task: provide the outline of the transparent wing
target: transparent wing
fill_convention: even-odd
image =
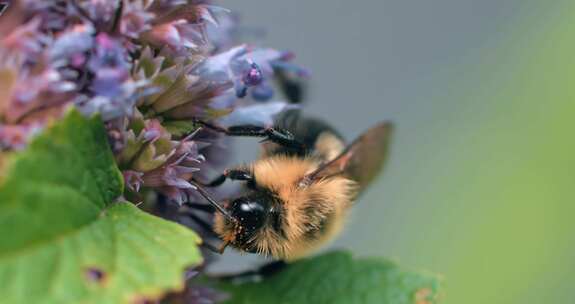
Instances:
[[[388,122],[381,122],[366,131],[357,138],[337,157],[331,161],[323,165],[312,173],[304,178],[309,182],[331,176],[342,174],[350,178],[359,184],[359,194],[369,185],[382,169],[387,157],[392,129],[392,124]]]

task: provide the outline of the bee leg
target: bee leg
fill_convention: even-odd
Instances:
[[[264,277],[268,277],[277,273],[285,269],[286,268],[288,264],[284,261],[280,260],[281,261],[276,261],[268,263],[269,264],[264,265],[258,269],[258,273],[259,275]]]
[[[227,177],[224,173],[219,176],[212,181],[206,184],[203,184],[204,186],[209,187],[216,187],[221,185],[226,181]]]
[[[249,171],[241,169],[226,169],[223,174],[219,176],[211,182],[207,184],[204,184],[204,186],[211,187],[215,187],[219,186],[224,183],[226,179],[242,181],[245,181],[250,182],[254,180],[253,177]]]
[[[226,133],[230,136],[242,136],[261,137],[265,137],[265,139],[282,146],[287,148],[300,150],[304,150],[304,145],[300,142],[294,138],[294,137],[288,130],[278,129],[271,127],[266,128],[264,127],[252,126],[248,125],[246,126],[233,126],[228,128]]]
[[[200,246],[205,248],[215,253],[221,254],[219,248],[211,244],[204,241],[201,242]]]
[[[243,272],[235,274],[223,275],[216,277],[219,279],[236,282],[254,281],[254,280],[271,276],[283,270],[288,265],[286,262],[279,260],[281,261],[274,261],[259,267],[259,268],[254,270],[250,270]]]
[[[288,130],[278,129],[271,127],[265,127],[250,125],[244,125],[227,127],[227,128],[211,124],[197,119],[195,122],[204,126],[205,127],[215,131],[223,133],[229,136],[263,137],[270,141],[285,147],[303,151],[305,147],[302,143],[295,139],[293,135]]]

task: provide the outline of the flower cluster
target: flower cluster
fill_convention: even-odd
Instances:
[[[13,2],[0,21],[0,150],[17,150],[25,147],[27,141],[53,119],[57,119],[69,107],[74,107],[87,115],[99,114],[107,125],[112,146],[124,175],[128,191],[138,193],[145,189],[152,189],[179,203],[186,201],[195,187],[189,182],[193,174],[211,163],[206,147],[219,143],[222,137],[205,131],[197,134],[198,125],[194,121],[215,121],[220,124],[270,124],[274,115],[291,105],[275,98],[274,74],[279,71],[303,77],[307,72],[290,62],[293,56],[287,52],[235,43],[235,20],[228,11],[204,1],[187,0],[75,0],[71,1],[55,0],[38,1],[21,0]]]
[[[193,179],[205,177],[208,171],[222,160],[221,147],[226,139],[219,133],[201,128],[198,120],[224,126],[239,124],[270,125],[275,115],[293,105],[283,101],[278,93],[277,75],[306,76],[306,71],[291,62],[293,54],[236,42],[236,19],[228,10],[212,5],[206,0],[13,0],[0,19],[0,151],[25,149],[30,139],[53,121],[59,119],[67,109],[72,107],[87,115],[98,114],[105,123],[111,146],[126,183],[126,198],[136,203],[155,197],[156,203],[170,201],[182,204],[196,195]],[[203,289],[191,289],[187,297],[215,298]]]

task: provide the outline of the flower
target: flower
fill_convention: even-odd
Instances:
[[[11,124],[36,122],[37,125],[44,121],[50,116],[58,115],[67,102],[71,97],[70,93],[75,89],[75,84],[62,79],[61,75],[55,70],[50,68],[41,66],[35,69],[31,69],[19,66],[24,64],[22,57],[17,55],[11,54],[8,50],[0,48],[0,117],[4,123]]]
[[[12,32],[2,39],[2,46],[11,51],[24,54],[31,60],[35,60],[39,57],[43,50],[45,45],[50,44],[50,37],[39,30],[41,23],[41,18],[33,18],[32,20],[21,26],[14,29]]]
[[[132,116],[137,105],[147,106],[143,114],[160,116],[164,119],[179,119],[200,118],[206,120],[216,119],[250,103],[238,104],[235,99],[249,96],[256,101],[268,101],[275,95],[271,81],[275,69],[295,66],[288,63],[291,57],[284,52],[241,45],[233,47],[229,33],[234,24],[227,10],[204,2],[172,1],[67,1],[49,0],[41,3],[24,0],[24,11],[21,19],[26,21],[9,35],[2,38],[2,46],[10,52],[22,54],[18,82],[31,86],[32,90],[13,88],[9,113],[5,115],[6,122],[15,123],[32,112],[41,119],[45,119],[35,111],[73,104],[86,114],[100,113],[104,120],[109,121]],[[217,36],[220,18],[226,26],[219,31],[226,39],[218,41]],[[215,43],[210,43],[208,30]]]
[[[154,14],[143,9],[142,1],[135,1],[133,2],[124,2],[125,8],[124,6],[123,13],[120,23],[120,33],[125,36],[133,39],[137,39],[143,33],[152,29],[151,21],[153,20]]]
[[[184,3],[175,6],[173,1],[171,7],[167,3],[150,6],[150,11],[154,13],[156,16],[152,23],[151,29],[142,34],[142,38],[146,41],[157,46],[166,46],[175,53],[181,53],[191,49],[198,49],[203,47],[207,47],[208,41],[206,35],[206,27],[208,23],[218,25],[213,11],[221,11],[225,9],[214,6],[202,4]],[[156,2],[161,4],[161,1]]]
[[[106,123],[111,144],[129,192],[138,193],[153,190],[180,204],[194,195],[195,188],[189,180],[194,177],[207,178],[205,173],[221,163],[226,157],[224,136],[207,130],[199,133],[191,119],[214,121],[222,125],[245,124],[271,125],[275,115],[294,106],[279,100],[271,101],[275,94],[272,82],[276,71],[290,71],[301,76],[305,74],[303,70],[290,62],[293,56],[289,53],[243,44],[236,45],[234,31],[236,21],[228,11],[203,1],[162,0],[150,1],[109,1],[97,0],[69,1],[49,0],[42,2],[23,0],[25,5],[20,19],[22,23],[8,35],[0,38],[0,77],[3,81],[0,99],[0,149],[23,149],[31,136],[43,127],[48,118],[58,118],[65,107],[74,106],[86,115],[99,114]]]
[[[290,53],[282,52],[271,49],[256,48],[246,45],[241,45],[208,58],[192,72],[201,75],[201,79],[208,80],[217,83],[222,83],[233,84],[237,98],[242,98],[246,96],[250,87],[252,88],[252,97],[257,100],[263,101],[268,100],[273,96],[273,91],[269,82],[274,77],[274,68],[283,69],[290,69],[302,76],[306,76],[307,72],[303,69],[288,62],[292,57]]]
[[[180,204],[186,201],[189,191],[196,188],[189,181],[193,173],[199,170],[198,165],[205,161],[205,157],[199,153],[199,143],[192,140],[198,130],[179,140],[173,140],[171,134],[155,119],[145,119],[141,115],[131,121],[132,129],[127,132],[127,145],[117,157],[120,167],[124,168],[123,175],[129,190],[135,192],[139,192],[141,188],[153,189],[164,194],[174,201]],[[139,134],[135,136],[134,129],[140,129]],[[143,128],[135,126],[140,124]]]
[[[197,189],[189,181],[193,173],[200,170],[196,166],[205,160],[204,156],[198,153],[198,147],[196,142],[190,140],[194,133],[177,142],[173,142],[174,146],[168,153],[169,156],[163,164],[151,170],[143,172],[141,178],[143,186],[153,188],[164,194],[169,198],[179,204],[183,204],[187,200],[189,191]]]
[[[99,115],[104,122],[112,151],[125,182],[124,198],[135,203],[145,201],[145,206],[167,206],[179,212],[182,204],[199,199],[195,181],[204,181],[230,159],[231,151],[225,136],[213,130],[203,129],[195,123],[198,119],[223,126],[239,124],[271,125],[276,115],[295,106],[282,100],[276,93],[275,81],[279,74],[305,78],[307,71],[292,62],[293,54],[268,48],[262,48],[237,42],[240,33],[235,16],[205,0],[74,0],[20,0],[17,12],[0,20],[0,151],[25,149],[29,140],[44,128],[49,121],[59,119],[65,108],[74,107],[86,115]],[[210,303],[223,299],[222,295],[200,286],[188,285],[182,296],[185,301]],[[211,215],[197,216],[192,218],[209,219]],[[159,214],[168,219],[175,219],[166,213]],[[190,227],[201,226],[187,222]]]
[[[142,177],[144,173],[140,172],[131,170],[125,170],[121,172],[123,173],[122,174],[127,187],[130,191],[137,192],[139,192],[141,187],[143,183]]]
[[[0,150],[21,150],[25,148],[28,140],[36,134],[40,132],[41,128],[38,124],[21,124],[19,125],[0,125]]]
[[[99,33],[95,38],[95,43],[98,47],[94,50],[86,64],[87,70],[91,75],[92,81],[86,88],[87,93],[80,96],[76,99],[76,104],[85,114],[100,113],[104,120],[108,120],[131,115],[138,99],[147,93],[140,90],[148,83],[144,80],[137,81],[131,78],[130,73],[131,65],[128,60],[128,55],[121,42],[111,37],[105,33]]]
[[[51,65],[56,68],[64,68],[68,66],[79,69],[87,62],[90,50],[94,47],[94,40],[95,28],[90,24],[77,24],[59,33],[52,43],[49,47],[46,54]]]

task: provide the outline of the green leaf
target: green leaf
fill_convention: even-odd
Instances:
[[[282,271],[256,283],[252,282],[235,285],[230,283],[222,284],[218,286],[231,294],[231,299],[226,303],[249,303],[253,304],[264,303],[312,303],[316,304],[333,303],[349,304],[353,303],[428,304],[437,303],[440,281],[437,276],[407,271],[388,261],[381,259],[353,259],[349,253],[343,252],[333,252],[324,255],[296,262],[289,265]]]
[[[103,125],[99,118],[87,119],[73,110],[65,118],[35,138],[26,151],[12,156],[0,187],[0,282],[1,303],[120,303],[161,296],[165,291],[183,288],[184,267],[198,264],[202,260],[196,245],[199,240],[195,234],[184,227],[147,214],[131,204],[114,202],[121,194],[123,189],[122,177],[114,162]]]

